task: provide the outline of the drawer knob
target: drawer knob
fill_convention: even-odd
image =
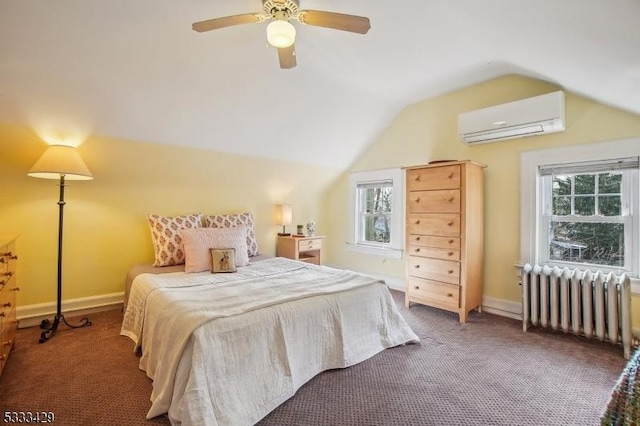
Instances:
[[[5,344],[2,345],[7,346],[12,346],[13,342],[12,340],[9,340],[3,343]]]
[[[416,290],[419,290],[421,288],[418,286],[414,286],[415,291]]]
[[[415,223],[417,225],[421,224],[420,223],[420,220],[416,220]]]
[[[455,254],[452,252],[448,252],[448,256],[452,256]]]
[[[453,244],[454,242],[453,238],[452,240],[451,238],[448,242],[449,244]]]
[[[420,175],[416,175],[415,179],[413,179],[417,182],[421,181],[420,180]]]
[[[447,223],[447,226],[451,227],[452,225],[453,227],[454,222],[451,221]]]
[[[447,292],[446,297],[453,297],[453,294],[449,293],[448,294]]]
[[[448,274],[452,274],[455,272],[453,270],[449,270],[448,273]]]
[[[449,200],[449,203],[452,203],[454,201],[454,197],[450,197],[452,198],[449,198],[448,202]]]
[[[4,311],[0,312],[0,317],[6,317],[6,315]]]
[[[452,179],[454,177],[454,173],[450,173],[448,177],[450,179]]]
[[[1,354],[3,355],[0,355],[0,361],[4,361],[6,359],[6,355],[5,354]]]
[[[420,252],[420,248],[416,248],[415,251],[416,253]]]
[[[415,269],[419,269],[420,267],[421,266],[417,264],[416,266],[415,264]]]
[[[418,203],[420,202],[420,197],[419,197],[418,198],[417,197],[415,201],[417,202],[415,203]]]
[[[12,291],[18,291],[21,289],[19,287],[15,287],[10,290]]]
[[[420,237],[416,237],[415,239],[416,241],[420,241],[421,238]]]
[[[4,304],[3,307],[10,307],[12,306],[11,302],[8,302]]]
[[[2,274],[2,276],[6,276],[11,277],[13,274],[13,272],[9,271],[10,272],[6,272]]]

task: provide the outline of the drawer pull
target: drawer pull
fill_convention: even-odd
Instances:
[[[415,223],[417,225],[421,224],[420,223],[420,220],[416,220]]]
[[[420,197],[416,198],[415,202],[418,203],[420,202]]]
[[[418,290],[421,288],[418,286],[414,286],[414,290]]]
[[[455,254],[452,252],[448,252],[448,256],[452,256]]]
[[[420,241],[421,238],[420,237],[416,237],[415,240],[416,241]]]
[[[16,260],[18,259],[17,255],[13,255],[12,252],[3,252],[5,253],[0,253],[0,256],[4,258],[7,258],[11,260]]]
[[[454,173],[453,172],[449,174],[448,178],[451,179],[454,177]]]
[[[453,227],[454,222],[451,221],[447,223],[447,226],[451,227],[452,225]]]
[[[13,276],[13,272],[9,271],[10,272],[6,272],[2,274],[2,276],[6,276],[10,277]]]
[[[3,343],[5,344],[2,345],[7,346],[12,346],[13,342],[12,340],[9,340]]]
[[[415,264],[415,269],[419,269],[420,267],[421,266],[417,264],[416,266]]]
[[[416,248],[415,251],[416,253],[420,252],[420,248]]]
[[[452,203],[454,201],[454,197],[450,197],[452,198],[449,198],[448,202],[449,200],[449,203]]]
[[[451,238],[448,242],[449,244],[453,244],[454,242],[453,238],[452,240]]]
[[[11,302],[8,302],[4,304],[3,307],[10,307],[12,306]]]
[[[453,297],[453,294],[449,293],[448,294],[447,292],[446,297]]]
[[[448,274],[452,274],[455,272],[453,270],[449,270],[448,273]]]
[[[20,289],[19,287],[15,287],[9,290],[13,291],[19,291]]]
[[[416,175],[415,179],[413,179],[417,182],[421,181],[420,180],[420,175]]]
[[[6,355],[5,354],[1,354],[3,355],[0,355],[0,361],[4,361],[6,359]]]
[[[4,311],[0,312],[0,317],[6,317],[6,315]]]

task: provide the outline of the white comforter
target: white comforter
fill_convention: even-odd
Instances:
[[[187,273],[143,274],[134,279],[121,333],[133,339],[136,348],[142,347],[140,366],[153,381],[152,405],[147,417],[151,418],[167,412],[173,425],[252,425],[295,393],[297,389],[321,371],[354,365],[389,347],[419,340],[401,316],[383,281],[349,271],[311,265],[282,258],[274,258],[252,263],[233,274]]]

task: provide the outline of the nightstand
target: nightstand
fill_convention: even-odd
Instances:
[[[322,247],[324,236],[306,236],[302,237],[284,236],[279,236],[277,239],[276,256],[284,257],[314,264],[319,265],[323,264],[323,251]]]

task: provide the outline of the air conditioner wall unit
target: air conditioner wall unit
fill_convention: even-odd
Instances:
[[[550,93],[459,114],[458,125],[459,138],[463,143],[471,145],[494,142],[522,137],[565,131],[565,98],[563,90]]]

